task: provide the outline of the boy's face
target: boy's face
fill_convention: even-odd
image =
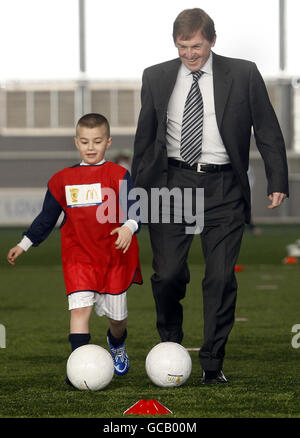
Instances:
[[[80,126],[77,127],[77,135],[74,140],[75,140],[75,144],[84,162],[88,164],[96,164],[104,158],[105,152],[110,146],[112,142],[112,138],[107,136],[107,131],[105,125],[101,125],[94,128],[91,128]]]

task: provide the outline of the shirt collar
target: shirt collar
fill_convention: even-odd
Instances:
[[[99,165],[104,164],[106,160],[104,159],[101,160],[101,161],[95,164],[95,165]],[[82,166],[87,166],[91,164],[86,163],[83,161],[79,164]]]

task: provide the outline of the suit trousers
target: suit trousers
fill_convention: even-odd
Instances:
[[[228,336],[233,326],[237,293],[237,285],[234,268],[239,254],[245,223],[245,205],[240,187],[232,170],[227,170],[214,173],[198,173],[192,170],[179,168],[169,165],[168,170],[168,189],[180,188],[183,193],[184,188],[204,188],[204,226],[200,235],[205,263],[205,274],[202,282],[204,331],[203,336],[203,342],[199,354],[199,358],[203,369],[207,371],[214,371],[222,368]],[[156,325],[162,341],[170,341],[181,343],[183,338],[183,308],[180,302],[185,296],[190,277],[187,258],[194,234],[186,234],[186,224],[183,219],[180,223],[148,223],[153,254],[153,265],[154,273],[151,278],[152,289],[156,307]],[[199,315],[195,315],[195,325],[199,319]]]

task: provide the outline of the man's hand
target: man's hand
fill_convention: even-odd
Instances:
[[[20,247],[18,245],[14,247],[8,252],[7,258],[8,262],[12,265],[15,265],[14,261],[22,254],[23,254],[24,250]]]
[[[118,237],[116,241],[115,240],[116,249],[123,249],[123,253],[126,253],[131,243],[132,237],[132,233],[130,229],[126,226],[122,226],[122,227],[115,228],[110,234],[111,235],[118,234]]]
[[[268,205],[268,208],[271,209],[275,208],[281,205],[283,201],[287,196],[286,194],[277,192],[273,192],[273,193],[269,195],[269,199],[272,201],[272,204]]]

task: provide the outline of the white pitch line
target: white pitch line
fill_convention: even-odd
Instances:
[[[278,285],[258,285],[257,284],[256,289],[261,290],[276,290],[278,289]]]
[[[283,276],[281,275],[261,275],[261,279],[264,280],[268,280],[283,279]]]

